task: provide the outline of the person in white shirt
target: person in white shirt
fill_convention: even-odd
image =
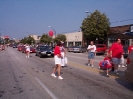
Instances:
[[[64,45],[64,42],[62,40],[61,43],[60,49],[62,57],[61,60],[61,66],[64,67],[65,65],[65,61],[66,53],[65,49],[63,45]]]
[[[26,44],[25,49],[26,47],[26,58],[29,58],[30,51],[30,47],[29,44]]]
[[[88,66],[89,66],[93,67],[94,59],[94,58],[96,54],[96,47],[93,42],[92,40],[90,43],[90,44],[87,49],[88,51]]]

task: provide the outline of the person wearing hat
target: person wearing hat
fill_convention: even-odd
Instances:
[[[64,67],[65,65],[65,59],[66,53],[65,49],[63,45],[64,45],[64,42],[62,40],[61,43],[60,49],[62,57],[61,60],[61,66]]]

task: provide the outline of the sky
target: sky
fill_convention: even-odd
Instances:
[[[132,12],[133,6],[133,0],[0,0],[0,34],[4,36],[9,36],[11,40],[12,38],[21,39],[28,36],[29,35],[33,35],[33,34],[41,36],[43,33],[48,34],[50,30],[54,29],[56,32],[56,34],[67,33],[79,31],[82,24],[82,22],[87,16],[86,11],[93,13],[97,10],[101,13],[105,13],[107,17],[111,23],[111,27],[126,25],[133,24],[133,10]],[[51,28],[47,26],[49,26],[53,27]]]

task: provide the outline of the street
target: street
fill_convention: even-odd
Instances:
[[[30,54],[30,58],[26,58],[25,56],[26,55],[21,52],[17,51],[17,49],[10,47],[4,51],[0,51],[0,57],[1,55],[0,62],[0,99],[132,99],[133,97],[133,83],[127,81],[125,77],[124,76],[124,72],[127,68],[119,68],[120,77],[116,75],[112,72],[109,73],[109,77],[106,76],[106,72],[98,69],[98,65],[99,61],[103,60],[104,56],[96,56],[95,59],[94,68],[90,68],[92,67],[86,65],[87,63],[87,53],[77,53],[67,52],[68,64],[61,70],[61,74],[64,79],[63,80],[59,80],[58,78],[51,77],[51,74],[53,70],[54,66],[54,58],[51,57],[47,58],[41,58],[37,57],[34,53]]]

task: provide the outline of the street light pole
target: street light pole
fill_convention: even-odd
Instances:
[[[93,14],[90,12],[86,11],[87,17],[90,15],[87,13]]]
[[[55,36],[56,38],[56,33],[55,29],[51,26],[47,26],[53,29],[52,30],[55,32]]]

